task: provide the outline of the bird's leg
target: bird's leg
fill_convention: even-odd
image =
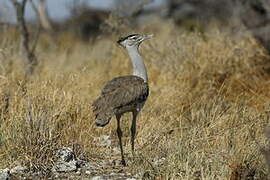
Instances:
[[[133,117],[130,132],[131,130],[131,145],[132,153],[133,157],[135,155],[134,152],[134,144],[136,132],[136,120],[138,113],[137,111],[133,111],[133,113],[132,111]]]
[[[127,166],[126,165],[124,158],[124,155],[122,143],[122,138],[121,140],[122,136],[122,132],[120,127],[120,123],[121,115],[116,115],[117,123],[117,133],[119,141],[120,148],[121,152],[121,156],[122,158],[121,163],[123,166]]]

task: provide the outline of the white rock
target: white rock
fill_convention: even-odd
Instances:
[[[72,149],[68,147],[63,147],[63,148],[58,150],[56,156],[63,161],[67,162],[70,161],[74,160],[75,159],[75,155]]]
[[[164,160],[165,162],[166,158],[162,157],[160,158],[156,158],[152,160],[155,165],[162,164]]]
[[[93,162],[89,163],[91,162],[85,162],[84,164],[80,165],[80,168],[89,169],[97,169],[101,167],[100,165],[96,163],[91,163]]]
[[[67,147],[63,147],[57,151],[56,155],[58,158],[57,162],[55,164],[52,169],[52,171],[57,172],[69,172],[76,171],[78,167],[78,163],[79,161],[77,160],[73,151],[72,148]]]
[[[10,170],[6,168],[7,169],[4,169],[0,170],[0,180],[10,180],[11,177]]]
[[[19,165],[16,166],[10,170],[10,173],[13,174],[22,174],[26,172],[28,170],[27,167]]]
[[[56,179],[59,178],[59,174],[54,174],[54,178]]]
[[[107,179],[101,176],[95,176],[90,179],[92,180],[105,180]]]
[[[91,171],[87,171],[89,170],[85,171],[85,174],[90,175],[91,173]]]
[[[80,169],[74,174],[79,175],[81,175],[81,173]]]
[[[77,169],[77,161],[75,160],[67,162],[64,161],[60,161],[56,162],[52,170],[52,171],[57,172],[69,172],[76,171]]]
[[[114,147],[112,151],[117,154],[120,154],[121,152],[120,147]]]
[[[112,142],[111,137],[109,136],[104,135],[102,136],[101,136],[95,139],[98,141],[98,145],[101,146],[107,146],[105,147],[111,146]]]

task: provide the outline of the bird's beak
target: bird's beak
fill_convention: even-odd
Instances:
[[[117,43],[119,45],[121,45],[121,40],[118,40]]]
[[[143,40],[152,38],[154,35],[152,34],[148,35],[144,35]]]

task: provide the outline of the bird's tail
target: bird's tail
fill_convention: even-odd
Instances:
[[[98,98],[92,105],[93,109],[93,112],[95,116],[95,122],[97,126],[102,127],[103,127],[109,123],[113,115],[113,109],[107,106],[105,101],[104,103],[102,98]]]

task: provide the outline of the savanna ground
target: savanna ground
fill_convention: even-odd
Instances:
[[[142,44],[141,49],[148,70],[150,87],[150,96],[139,117],[137,127],[138,131],[135,144],[136,156],[134,160],[131,155],[129,137],[130,114],[126,115],[122,120],[125,148],[128,166],[122,169],[133,174],[146,174],[146,178],[161,179],[231,179],[243,176],[258,179],[267,179],[268,169],[260,148],[269,145],[264,132],[269,123],[270,111],[270,59],[266,52],[250,35],[234,36],[230,33],[224,32],[214,28],[203,35],[197,32],[188,32],[177,28],[169,23],[160,28],[152,28],[146,27],[136,30],[124,32],[127,34],[136,32],[153,33],[156,37]],[[40,62],[34,74],[26,79],[20,65],[21,57],[18,50],[18,34],[10,31],[0,37],[1,60],[0,95],[0,114],[1,118],[0,143],[0,168],[12,167],[17,163],[22,163],[34,170],[41,170],[45,172],[52,166],[55,150],[62,147],[73,147],[78,157],[91,161],[98,161],[113,158],[103,152],[107,149],[97,146],[95,138],[105,134],[111,136],[116,140],[116,123],[114,118],[104,129],[95,127],[91,104],[98,95],[104,83],[114,77],[129,74],[131,70],[131,66],[125,51],[116,45],[117,35],[101,37],[93,43],[86,43],[69,34],[60,34],[53,38],[46,35],[41,35],[36,54]],[[166,158],[161,164],[154,164],[153,159]],[[112,157],[120,160],[120,154]]]

